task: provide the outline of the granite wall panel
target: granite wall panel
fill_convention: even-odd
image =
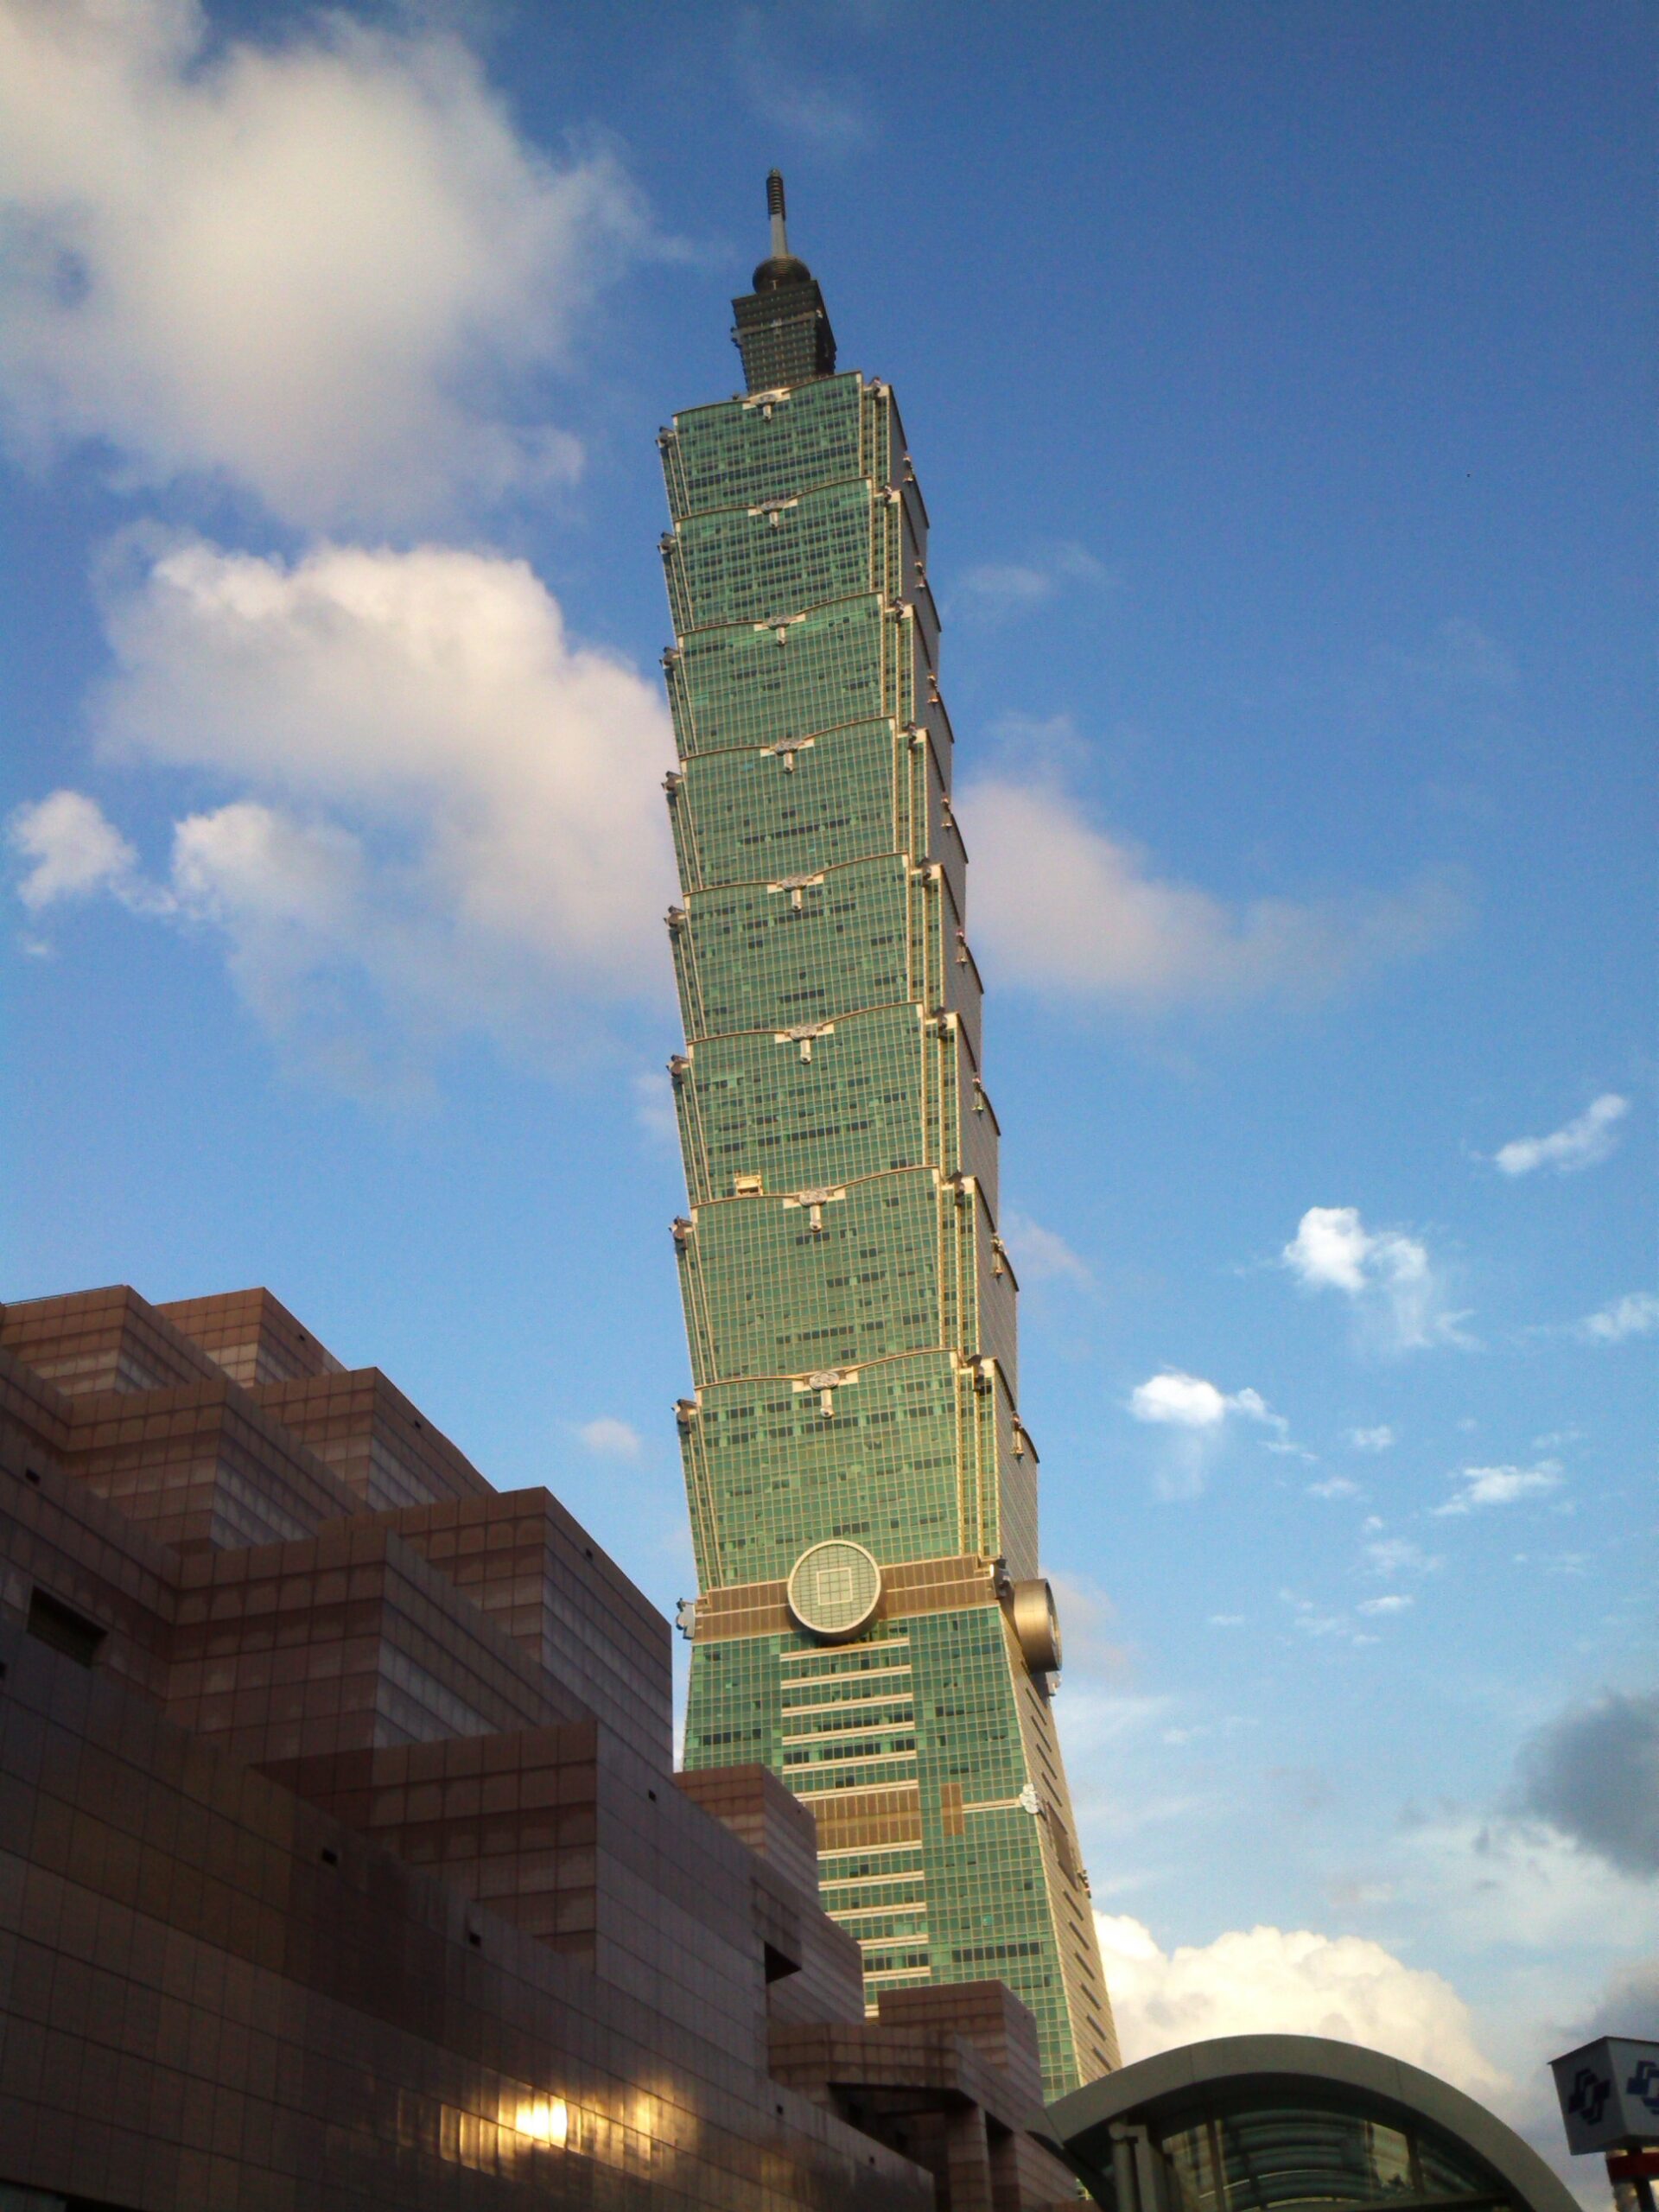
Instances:
[[[123,1288],[0,1309],[0,2188],[130,2212],[357,2212],[538,2205],[707,2212],[1034,2210],[1065,2194],[1031,2135],[1038,2080],[1032,2018],[1001,1986],[907,1992],[918,2004],[865,2020],[859,1948],[820,1909],[815,1818],[765,1767],[672,1773],[669,1625],[549,1491],[498,1494],[376,1370],[347,1371],[265,1292],[155,1307]]]

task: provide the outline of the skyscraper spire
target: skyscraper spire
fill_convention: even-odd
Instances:
[[[772,293],[789,287],[812,284],[810,269],[803,261],[790,253],[787,238],[785,183],[781,172],[775,168],[770,171],[766,183],[770,227],[770,256],[758,265],[753,276],[755,294]]]
[[[774,168],[766,178],[771,252],[754,270],[753,294],[734,302],[736,320],[735,341],[741,350],[749,391],[789,387],[835,372],[836,345],[820,290],[807,264],[788,251],[785,184],[781,173]]]

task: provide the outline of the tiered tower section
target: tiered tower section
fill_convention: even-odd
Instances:
[[[867,1990],[1001,1977],[1036,2014],[1051,2097],[1116,2063],[1110,2015],[1052,1713],[1058,1639],[1037,1557],[1037,1455],[1017,1411],[1016,1282],[997,1231],[997,1123],[981,1078],[981,985],[964,931],[966,855],[950,810],[952,731],[938,687],[938,621],[926,578],[927,517],[890,388],[835,367],[835,346],[817,283],[787,250],[779,180],[772,183],[773,252],[736,308],[747,394],[681,414],[660,439],[674,529],[662,542],[677,641],[664,660],[681,765],[667,779],[683,899],[669,915],[687,1042],[672,1065],[690,1205],[675,1229],[696,1391],[678,1408],[698,1572],[685,1758],[687,1768],[766,1762],[817,1814],[826,1904],[862,1947]]]

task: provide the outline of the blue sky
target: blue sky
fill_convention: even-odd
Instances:
[[[777,161],[849,365],[894,381],[929,505],[1007,1199],[1024,1286],[1023,1407],[1043,1457],[1045,1547],[1072,1643],[1059,1713],[1121,2012],[1134,2048],[1256,2023],[1346,2031],[1446,2070],[1554,2144],[1542,2060],[1589,2027],[1652,2025],[1659,1821],[1652,1597],[1653,1078],[1649,942],[1652,15],[1624,4],[1172,4],[962,11],[920,3],[380,10],[0,4],[0,423],[6,473],[7,1115],[14,1157],[6,1294],[127,1280],[156,1300],[264,1281],[350,1363],[382,1364],[502,1486],[548,1482],[665,1607],[691,1586],[670,1406],[687,1376],[666,1225],[683,1198],[660,1071],[677,1040],[665,938],[658,423],[737,383],[728,303],[762,249],[761,176]]]

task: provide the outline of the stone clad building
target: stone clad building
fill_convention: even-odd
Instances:
[[[1073,2194],[1065,2170],[1029,2136],[1042,2096],[1034,2022],[1000,1983],[887,1991],[867,2018],[859,1947],[820,1908],[812,1814],[758,1762],[672,1772],[669,1625],[547,1491],[499,1494],[378,1370],[348,1371],[264,1291],[156,1306],[117,1288],[0,1308],[0,2203],[10,2212],[355,2212],[543,2206],[1027,2212]]]

